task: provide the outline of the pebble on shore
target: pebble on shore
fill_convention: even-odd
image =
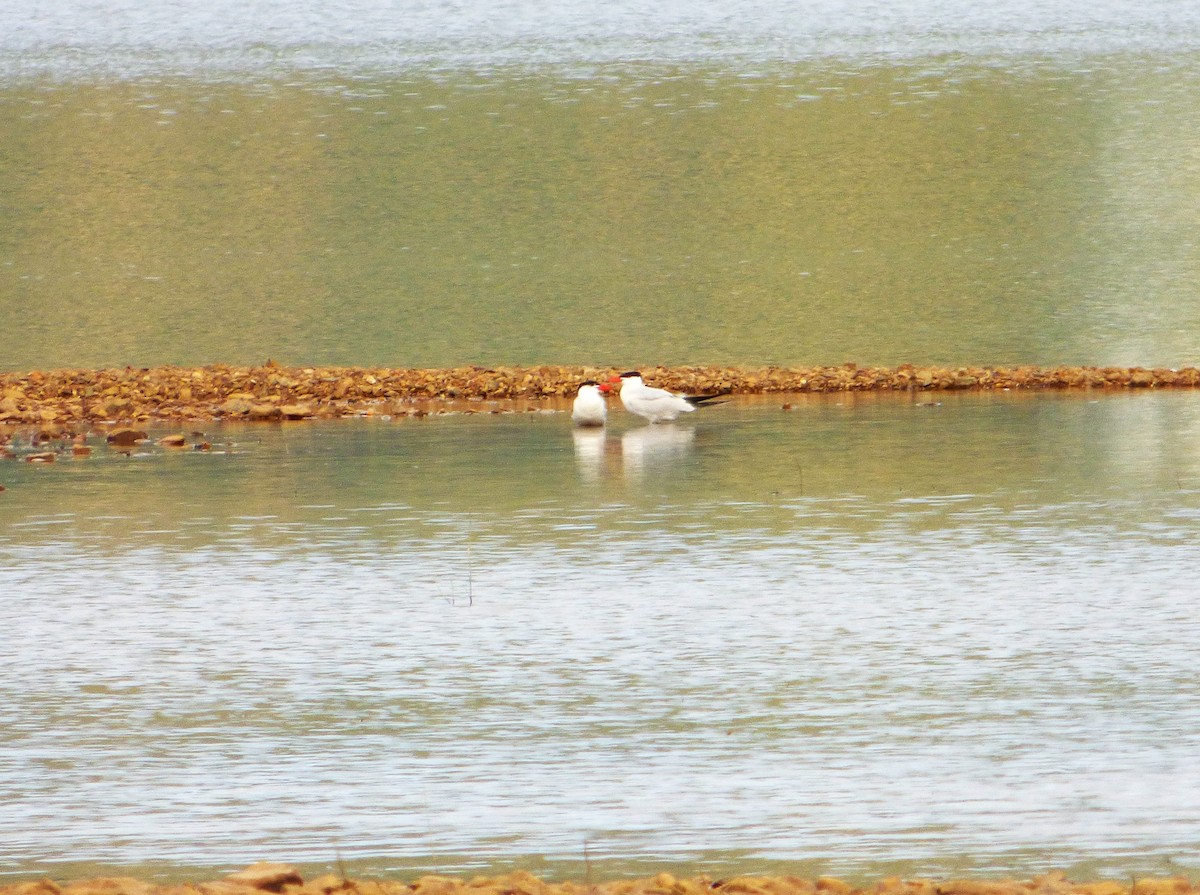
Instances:
[[[429,874],[410,882],[371,879],[359,880],[328,873],[306,882],[291,865],[261,862],[224,878],[206,882],[160,885],[132,878],[94,878],[59,884],[49,879],[0,885],[0,895],[263,895],[330,895],[341,892],[369,895],[713,895],[937,895],[1187,895],[1196,891],[1191,881],[1184,877],[1150,878],[1126,881],[1105,880],[1080,883],[1070,881],[1059,871],[1025,881],[1010,879],[908,880],[892,877],[858,887],[834,877],[746,876],[714,880],[708,877],[678,878],[666,872],[644,879],[598,882],[547,882],[523,871],[493,877],[483,876],[465,880]]]
[[[526,399],[535,400],[572,397],[582,381],[602,380],[620,371],[616,368],[546,365],[526,368],[474,366],[435,370],[322,367],[285,367],[269,360],[261,366],[170,367],[40,371],[0,373],[0,424],[51,426],[109,422],[129,425],[156,421],[231,419],[273,421],[367,415],[420,416],[438,402]],[[689,394],[726,390],[734,394],[906,391],[1176,388],[1200,388],[1200,370],[1127,367],[942,367],[903,365],[891,368],[843,366],[733,368],[700,366],[642,368],[648,383]]]

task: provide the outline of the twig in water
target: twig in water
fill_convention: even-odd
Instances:
[[[467,580],[468,602],[468,607],[473,606],[473,569],[471,553],[471,544],[468,540],[467,547]]]
[[[340,851],[340,847],[335,844],[335,848],[336,864],[341,881],[342,889],[350,888],[349,880],[344,865]]]
[[[473,606],[473,567],[471,547],[471,535],[473,526],[468,520],[468,538],[466,546],[467,576],[467,594],[468,600],[467,604],[468,608]],[[452,596],[444,599],[452,606],[458,606],[456,597]]]

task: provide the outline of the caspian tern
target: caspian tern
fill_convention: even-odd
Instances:
[[[709,406],[714,400],[727,392],[704,395],[685,395],[673,393],[661,388],[647,386],[638,371],[628,371],[610,381],[621,383],[620,398],[624,406],[628,411],[655,423],[675,420],[681,413],[692,412],[698,407]]]
[[[573,404],[572,419],[574,425],[581,427],[601,427],[605,425],[607,413],[607,409],[602,390],[607,391],[609,387],[590,380],[582,383]]]

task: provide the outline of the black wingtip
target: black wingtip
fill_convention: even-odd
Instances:
[[[715,400],[731,393],[731,390],[725,390],[720,392],[703,395],[688,396],[684,396],[685,400],[694,406],[712,406],[719,404],[728,403],[724,401]]]

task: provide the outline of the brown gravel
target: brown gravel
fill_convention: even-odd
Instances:
[[[292,866],[262,862],[223,879],[196,883],[158,885],[132,878],[97,878],[60,884],[48,879],[0,886],[0,895],[262,895],[330,895],[344,891],[366,895],[710,895],[714,893],[730,895],[1187,895],[1196,891],[1191,881],[1182,877],[1075,883],[1058,871],[1026,881],[1009,879],[905,880],[895,877],[856,887],[840,879],[828,877],[813,879],[784,876],[731,878],[715,880],[708,877],[677,878],[666,872],[650,878],[592,883],[570,882],[550,883],[521,871],[501,876],[464,879],[441,876],[425,876],[409,882],[386,880],[360,880],[329,874],[305,881]]]
[[[603,379],[621,370],[578,366],[498,367],[464,367],[442,370],[285,367],[270,361],[254,368],[217,365],[195,368],[164,367],[93,370],[55,370],[0,374],[0,424],[51,426],[106,422],[131,424],[155,421],[230,419],[273,420],[377,414],[420,415],[439,403],[519,399],[540,400],[570,396],[585,379]],[[729,391],[735,394],[872,391],[891,391],[1188,388],[1200,387],[1200,369],[1168,369],[1072,367],[933,367],[906,365],[893,368],[864,367],[848,364],[834,367],[760,368],[683,367],[642,369],[649,384],[690,393]]]

